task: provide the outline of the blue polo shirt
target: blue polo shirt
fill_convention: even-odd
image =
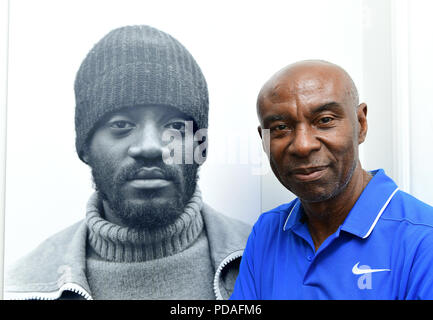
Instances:
[[[372,171],[374,176],[364,190],[343,223],[334,234],[330,235],[316,251],[306,223],[302,219],[304,212],[299,199],[280,206],[261,215],[252,230],[240,266],[240,270],[231,299],[433,299],[433,208],[399,189],[383,170]]]

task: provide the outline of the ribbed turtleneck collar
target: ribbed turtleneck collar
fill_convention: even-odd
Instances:
[[[120,226],[112,223],[102,218],[100,210],[102,206],[100,202],[100,197],[96,191],[89,200],[87,206],[86,222],[89,231],[88,236],[88,242],[93,249],[100,257],[109,261],[124,262],[138,262],[156,259],[172,255],[182,251],[195,241],[203,229],[203,220],[201,214],[202,202],[201,193],[198,187],[197,187],[191,199],[186,206],[183,213],[171,224],[157,229],[147,230],[138,230]]]

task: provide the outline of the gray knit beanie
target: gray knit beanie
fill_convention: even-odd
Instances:
[[[207,128],[208,122],[208,93],[206,81],[197,63],[184,46],[171,36],[157,29],[147,26],[127,26],[113,30],[100,40],[87,55],[77,73],[75,84],[76,107],[75,112],[76,150],[81,160],[84,146],[90,136],[95,125],[105,114],[127,107],[142,105],[157,105],[174,107],[192,117],[198,128]]]

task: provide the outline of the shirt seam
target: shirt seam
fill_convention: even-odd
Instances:
[[[276,211],[271,210],[269,211],[265,211],[267,212],[262,213],[262,217],[263,215],[274,214],[283,214],[287,213],[287,211],[281,210],[274,210]]]
[[[433,229],[433,225],[428,224],[424,223],[420,223],[411,221],[410,219],[405,218],[397,219],[399,218],[382,217],[380,219],[392,221],[398,222],[402,222],[404,221],[410,223],[411,225],[418,226],[423,226],[428,227]]]

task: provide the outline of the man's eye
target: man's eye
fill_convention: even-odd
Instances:
[[[333,118],[331,117],[323,117],[319,119],[319,124],[328,124],[333,121]]]
[[[280,125],[275,126],[271,128],[271,131],[280,131],[287,130],[288,128],[288,126],[284,124],[280,124]]]
[[[183,121],[176,121],[174,122],[168,123],[165,127],[169,129],[172,129],[183,132],[185,131],[185,122]]]
[[[134,124],[128,121],[120,120],[118,121],[114,121],[109,123],[111,129],[112,128],[118,130],[126,130],[130,129],[134,127]]]

